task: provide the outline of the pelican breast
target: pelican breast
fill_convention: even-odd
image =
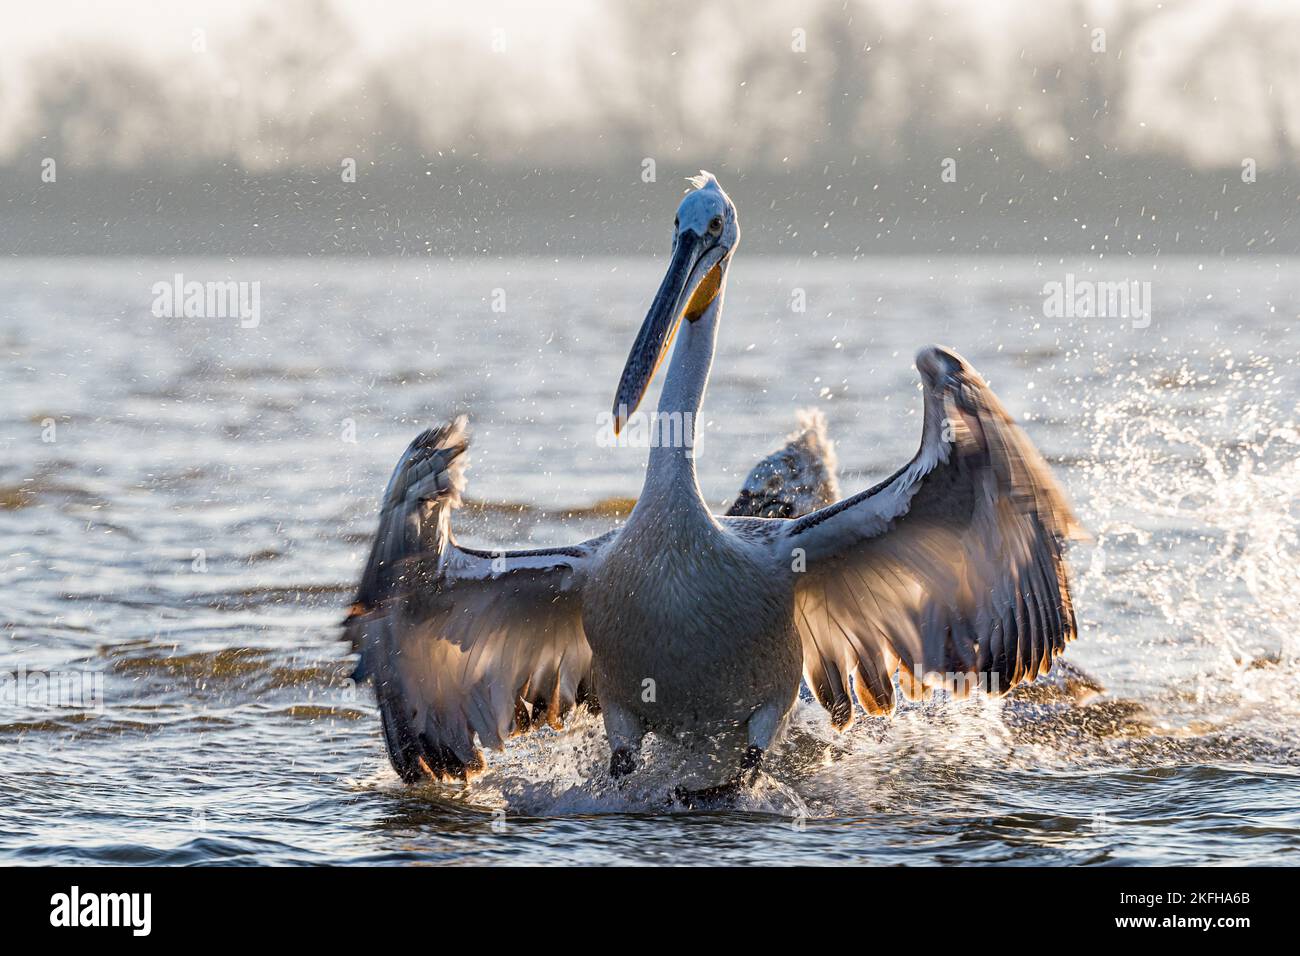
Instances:
[[[655,515],[631,522],[611,545],[590,583],[582,619],[592,650],[596,689],[601,699],[637,715],[647,728],[670,736],[701,733],[713,740],[743,726],[751,714],[766,703],[791,704],[798,691],[802,666],[800,640],[793,624],[793,590],[771,566],[771,551],[717,523]]]

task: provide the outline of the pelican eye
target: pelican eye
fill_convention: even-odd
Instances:
[[[721,235],[723,228],[723,222],[722,217],[718,216],[712,219],[708,226],[708,231],[710,235],[716,237]]]

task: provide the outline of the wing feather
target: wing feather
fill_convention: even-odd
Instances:
[[[921,448],[909,464],[870,490],[787,523],[777,547],[804,550],[807,571],[796,575],[797,624],[803,643],[807,681],[838,727],[848,722],[846,677],[852,675],[854,695],[868,713],[888,713],[895,704],[892,676],[897,669],[904,695],[916,699],[941,686],[963,697],[976,685],[1000,694],[1047,671],[1076,630],[1063,544],[1079,530],[1063,492],[1040,455],[975,370],[952,351],[931,347],[917,356],[925,388],[925,417]]]
[[[581,584],[589,563],[607,536],[571,548],[485,552],[458,546],[451,531],[450,512],[461,503],[467,442],[464,417],[416,437],[401,458],[385,493],[376,538],[344,630],[360,655],[357,678],[372,678],[391,762],[403,780],[465,778],[486,765],[479,747],[500,748],[508,738],[545,722],[558,729],[589,686],[591,652],[581,625]]]

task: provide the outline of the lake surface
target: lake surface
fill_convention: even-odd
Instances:
[[[699,454],[702,488],[722,508],[750,466],[792,427],[797,406],[822,406],[837,442],[846,493],[867,486],[909,458],[920,435],[920,402],[912,355],[932,341],[955,346],[982,372],[1056,467],[1093,539],[1072,549],[1081,635],[1066,655],[1107,689],[1091,702],[933,701],[834,735],[818,707],[802,703],[789,755],[733,807],[691,812],[668,802],[672,782],[648,772],[620,790],[604,781],[607,753],[597,719],[516,741],[472,786],[403,787],[387,764],[369,688],[350,684],[351,658],[337,628],[367,550],[380,494],[400,451],[421,428],[466,410],[473,429],[467,508],[457,515],[461,540],[476,545],[559,545],[606,529],[639,491],[645,450],[600,447],[597,428],[664,263],[648,259],[470,261],[10,259],[0,263],[0,581],[6,598],[0,621],[0,863],[903,863],[1176,864],[1300,862],[1300,430],[1300,260],[1070,260],[1020,258],[811,260],[747,258],[741,250],[732,273]],[[155,317],[155,285],[181,273],[186,280],[258,283],[258,320]],[[1150,282],[1151,319],[1048,317],[1044,283],[1078,281]],[[62,701],[38,690],[74,682],[83,692]]]

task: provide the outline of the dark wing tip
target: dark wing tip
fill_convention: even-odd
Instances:
[[[411,442],[400,459],[385,493],[383,506],[385,510],[396,507],[410,507],[412,497],[422,500],[441,500],[450,508],[460,507],[465,481],[465,453],[469,446],[469,440],[466,415],[460,415],[450,422],[424,431]]]
[[[937,345],[930,345],[919,350],[915,357],[915,364],[926,383],[932,386],[938,385],[945,376],[972,372],[978,379],[978,374],[970,364],[955,350]]]
[[[461,504],[465,480],[465,452],[469,445],[466,415],[459,415],[448,423],[425,430],[412,440],[398,461],[384,494],[377,531],[356,595],[344,621],[344,635],[357,648],[363,618],[394,593],[399,584],[400,568],[404,560],[419,552],[441,548],[442,523],[436,520],[422,521],[413,530],[407,517],[419,513],[422,504],[434,504],[437,508],[454,509]]]

